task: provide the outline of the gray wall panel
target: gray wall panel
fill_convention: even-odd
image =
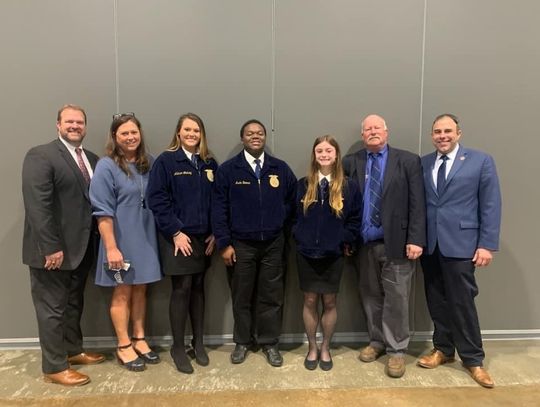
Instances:
[[[0,115],[0,132],[4,141],[0,163],[0,175],[4,193],[0,204],[3,228],[0,233],[0,255],[4,282],[0,287],[0,338],[36,337],[37,330],[31,298],[28,269],[21,264],[21,247],[24,212],[21,193],[21,168],[24,155],[31,146],[48,142],[56,137],[55,125],[57,109],[65,103],[81,104],[87,111],[89,123],[86,146],[98,152],[103,146],[99,136],[105,131],[104,121],[114,105],[114,58],[112,14],[112,4],[111,0],[83,1],[58,0],[53,2],[5,0],[0,4],[0,36],[2,40],[2,61],[0,68],[2,109]]]
[[[0,205],[3,228],[0,234],[0,253],[5,284],[0,287],[0,338],[37,337],[27,269],[20,261],[23,215],[20,179],[21,161],[28,148],[55,138],[55,117],[57,108],[68,101],[86,107],[90,121],[86,146],[102,154],[112,112],[134,111],[141,118],[151,152],[157,156],[169,143],[178,115],[191,110],[205,119],[210,146],[221,163],[239,150],[239,127],[252,116],[261,119],[271,133],[268,143],[275,155],[288,161],[298,176],[304,176],[313,139],[328,132],[337,136],[344,153],[359,148],[360,121],[367,113],[378,112],[388,120],[391,145],[425,153],[432,150],[429,134],[432,118],[443,111],[454,111],[462,120],[464,145],[489,151],[497,161],[504,201],[501,250],[490,269],[477,272],[481,294],[478,300],[483,330],[540,329],[540,300],[534,289],[540,284],[535,265],[535,241],[540,222],[535,210],[540,198],[535,179],[539,168],[534,146],[538,144],[533,122],[540,103],[539,3],[534,0],[509,3],[427,0],[379,2],[375,1],[231,0],[223,3],[210,0],[158,0],[153,2],[122,0],[67,1],[5,0],[0,3],[0,33],[2,41],[0,130],[9,147],[2,149],[0,167],[4,197]],[[232,334],[230,298],[222,262],[217,258],[207,277],[207,334]],[[87,336],[112,336],[108,312],[110,290],[97,288],[89,281],[84,327]],[[351,266],[346,267],[339,302],[338,332],[365,331]],[[302,333],[301,302],[293,251],[289,257],[283,333]],[[168,335],[168,280],[149,289],[148,335]],[[417,276],[411,310],[412,328],[421,331],[432,329],[425,305],[421,276]]]
[[[462,144],[468,147],[481,149],[493,155],[497,164],[503,195],[503,217],[500,252],[495,257],[494,263],[487,269],[477,271],[480,293],[478,301],[482,329],[502,330],[540,328],[540,300],[536,289],[540,284],[540,276],[536,271],[536,231],[540,229],[540,218],[536,215],[540,194],[536,179],[540,167],[535,147],[538,143],[534,123],[540,104],[540,48],[538,44],[540,6],[538,2],[499,3],[486,1],[468,2],[463,0],[454,2],[429,1],[427,11],[424,113],[422,151],[426,153],[433,150],[429,136],[432,120],[437,114],[449,111],[460,116],[463,131]]]

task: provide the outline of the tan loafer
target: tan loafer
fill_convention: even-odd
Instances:
[[[406,370],[405,365],[405,358],[402,356],[390,356],[387,361],[386,368],[386,374],[390,377],[395,378],[399,378],[403,376]]]
[[[424,368],[432,369],[446,363],[454,362],[454,357],[449,357],[445,356],[442,352],[436,349],[433,349],[430,354],[422,357],[417,361],[417,365]]]
[[[67,386],[81,386],[86,384],[90,382],[90,378],[86,375],[69,368],[63,371],[56,373],[48,374],[44,374],[44,381],[48,383],[52,383],[59,384]]]
[[[105,356],[98,353],[85,352],[69,357],[68,358],[68,362],[72,365],[88,365],[101,363],[105,360]]]
[[[479,366],[474,366],[476,367],[466,367],[467,369],[470,373],[472,377],[477,383],[483,387],[488,388],[492,388],[494,387],[494,383],[489,374],[484,368]]]
[[[368,345],[360,351],[359,355],[359,359],[362,361],[367,363],[372,362],[379,358],[379,357],[385,353],[385,349],[376,348],[372,346]]]

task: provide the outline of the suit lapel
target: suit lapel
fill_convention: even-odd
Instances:
[[[467,157],[467,153],[466,149],[465,149],[460,146],[455,158],[455,160],[453,164],[447,177],[445,185],[441,194],[442,196],[446,190],[451,182],[456,173],[462,168],[465,162]]]
[[[390,182],[396,171],[397,166],[398,162],[398,158],[394,150],[388,146],[388,153],[384,177],[383,184],[383,196],[385,195],[388,189],[391,182]]]
[[[361,191],[364,191],[365,185],[366,164],[367,160],[367,152],[364,148],[356,154],[355,159],[357,161],[355,167],[358,171],[357,175],[360,188]]]
[[[428,165],[426,169],[425,176],[425,184],[430,186],[436,196],[437,194],[437,189],[433,179],[433,171],[437,157],[437,153],[435,152],[428,156],[427,161]]]
[[[85,197],[89,200],[88,186],[86,182],[78,165],[73,158],[67,148],[60,140],[56,140],[57,145],[61,156],[74,173],[77,179],[83,193]]]

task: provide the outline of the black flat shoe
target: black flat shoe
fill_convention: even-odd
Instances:
[[[170,353],[173,360],[178,371],[187,374],[193,374],[194,370],[185,352],[186,351],[182,351],[176,350],[173,346],[170,350]]]
[[[201,366],[208,366],[209,364],[209,358],[204,347],[205,346],[197,347],[195,345],[193,340],[192,342],[192,349],[190,353],[191,357],[191,353],[195,359],[196,363]]]
[[[151,350],[147,353],[143,353],[139,351],[134,347],[135,352],[146,362],[144,363],[152,364],[156,364],[160,363],[161,359],[157,353]],[[145,340],[145,336],[141,338],[133,337],[131,338],[132,342],[142,341]]]
[[[308,358],[309,354],[309,351],[307,356],[306,354],[306,357],[304,361],[304,367],[308,370],[314,370],[316,369],[319,362],[318,355],[317,353],[317,359],[313,360],[309,360]]]
[[[130,371],[139,372],[144,371],[146,367],[145,362],[141,357],[137,357],[137,358],[131,361],[126,362],[122,360],[118,352],[118,350],[120,350],[127,349],[133,345],[130,344],[122,346],[118,346],[116,354],[117,359],[119,364],[123,367]]]
[[[320,359],[319,360],[319,367],[324,371],[328,371],[332,369],[333,367],[333,362],[331,357],[329,361],[324,361]]]

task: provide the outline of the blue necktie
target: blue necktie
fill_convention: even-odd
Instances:
[[[198,155],[196,154],[192,154],[191,159],[192,162],[196,169],[198,169]]]
[[[380,159],[381,153],[369,153],[371,161],[371,169],[369,183],[370,201],[369,199],[370,209],[369,213],[372,225],[378,227],[382,225],[381,218],[382,187],[382,174],[380,164]]]
[[[261,163],[260,159],[256,159],[254,160],[255,166],[255,174],[258,180],[259,179],[260,181],[261,174],[261,170],[260,161]]]
[[[327,179],[326,177],[322,178],[319,185],[320,189],[320,194],[321,200],[327,200],[328,196],[328,191],[329,183]]]
[[[442,164],[439,167],[437,175],[437,195],[441,195],[446,183],[446,162],[449,158],[445,155],[443,155],[439,158],[442,160]]]

